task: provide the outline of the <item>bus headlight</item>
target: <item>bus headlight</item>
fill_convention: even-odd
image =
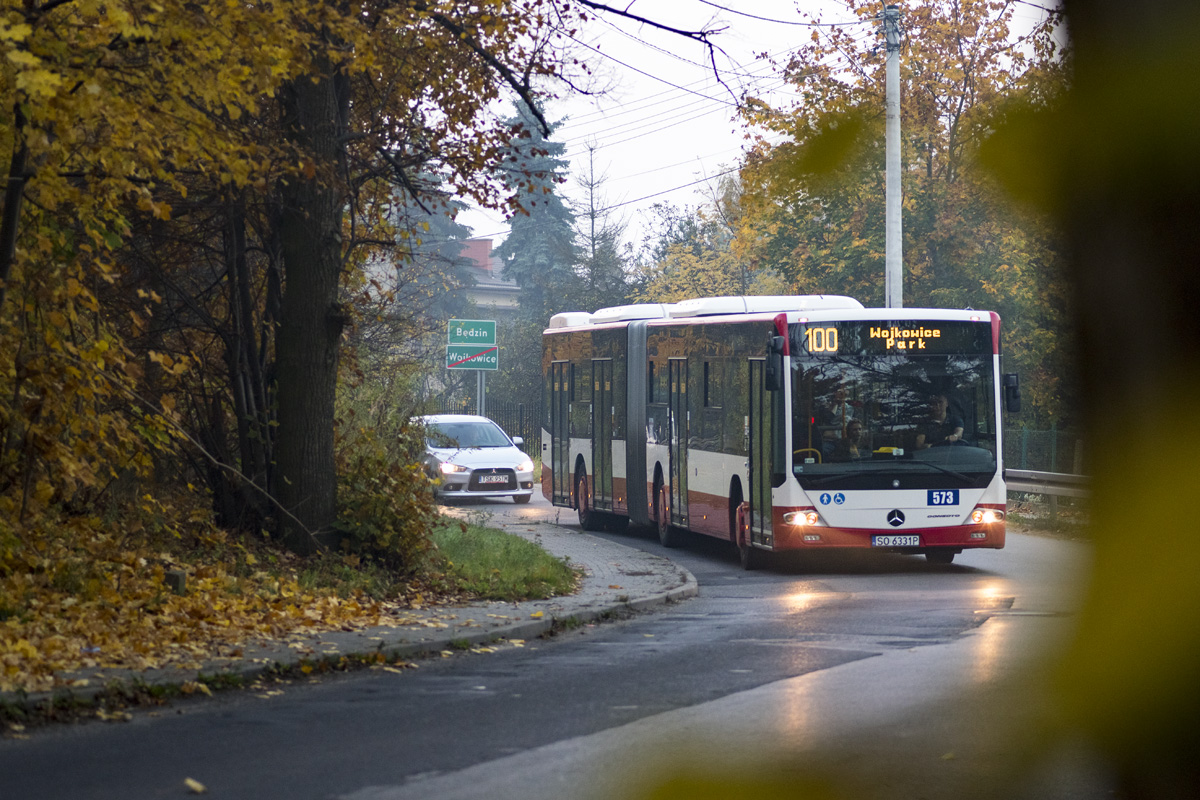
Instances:
[[[787,524],[801,526],[813,526],[819,524],[819,516],[816,510],[803,510],[799,511],[787,512],[783,515],[783,521]]]
[[[991,524],[1001,522],[1005,519],[1005,511],[998,509],[977,507],[972,512],[970,516],[971,523],[976,524]]]

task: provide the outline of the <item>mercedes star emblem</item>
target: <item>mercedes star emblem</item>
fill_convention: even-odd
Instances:
[[[887,520],[888,524],[894,527],[898,527],[905,523],[905,516],[901,510],[897,509],[888,513]]]

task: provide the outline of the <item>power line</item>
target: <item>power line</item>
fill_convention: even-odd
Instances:
[[[662,102],[654,102],[671,94],[670,88],[624,104],[623,110],[612,112],[598,110],[571,118],[572,127],[587,125],[589,120],[598,119],[606,123],[616,118],[638,113],[645,105],[654,104],[655,116],[662,116],[673,113],[683,107],[677,105],[667,109],[661,108]],[[775,72],[768,71],[760,74],[748,72],[734,72],[730,74],[755,79],[755,85],[742,91],[763,91],[777,94],[788,81]],[[709,83],[710,77],[680,86],[663,80],[669,87],[708,99],[726,106],[733,104],[689,88]],[[590,138],[616,130],[623,126],[640,124],[640,119],[601,131],[573,137],[573,139]],[[613,29],[640,44],[659,50],[652,45],[629,35],[611,23],[606,23]],[[843,55],[834,56],[834,63],[827,65],[835,67],[846,64],[849,60]],[[851,37],[852,41],[859,42],[874,35],[871,30]],[[782,50],[763,59],[757,59],[755,63],[770,60],[789,53],[791,50]],[[708,71],[710,66],[680,59],[685,63]],[[605,54],[615,62],[625,66],[624,62]],[[771,84],[765,87],[760,85],[765,80]],[[639,74],[648,74],[635,68]]]
[[[707,0],[696,0],[703,4],[735,15],[770,23],[788,25],[808,27],[840,27],[867,23],[875,20],[862,19],[844,22],[825,23],[783,20],[759,16],[729,8]]]
[[[600,209],[596,212],[602,214],[628,205],[639,203],[681,190],[702,184],[714,179],[740,171],[742,167],[738,166],[687,183],[637,198],[612,204]],[[499,231],[487,234],[476,234],[471,237],[476,239],[493,237],[505,234],[511,230],[511,226],[505,231]]]
[[[636,36],[624,30],[610,20],[602,18],[600,21],[624,37],[638,44],[656,51],[683,63],[708,71],[712,68],[710,64],[704,64],[685,58],[677,53],[660,47]],[[730,69],[726,69],[724,73],[738,77],[757,78],[763,77]]]
[[[633,141],[655,133],[659,133],[663,131],[701,118],[722,111],[722,109],[709,109],[698,113],[690,117],[671,122],[658,128],[615,142],[609,142],[596,148],[598,150],[607,147],[613,147]]]
[[[1040,10],[1049,14],[1058,14],[1062,13],[1062,7],[1052,8],[1048,8],[1037,3],[1031,2],[1028,0],[1011,0],[1014,2],[1032,7]]]
[[[681,113],[689,113],[695,111],[700,104],[692,103],[685,103],[660,110],[650,115],[637,118],[605,129],[579,133],[561,141],[569,146],[584,141],[595,140],[599,137],[613,137],[624,136],[658,124],[664,120],[669,120],[668,124],[656,129],[656,131],[683,124],[706,115],[719,112],[728,114],[728,108],[721,106],[711,107],[688,116],[681,116]],[[605,142],[596,148],[601,149],[638,138],[643,134],[639,134],[616,142]],[[768,87],[768,92],[778,87]],[[778,85],[784,85],[781,80]]]
[[[715,102],[719,102],[737,109],[738,103],[710,97],[702,93],[691,90],[634,67],[604,52],[575,38],[576,43],[634,72],[678,90]]]
[[[623,135],[622,130],[636,130],[654,124],[654,119],[672,115],[689,106],[685,104],[663,109],[661,102],[655,105],[656,111],[651,116],[633,120],[602,130],[575,135],[563,141],[568,145],[602,136],[615,135]],[[599,116],[604,122],[616,116],[622,116],[640,111],[639,107],[631,107],[612,115],[600,115],[604,112],[596,112],[574,119],[573,123]],[[787,85],[788,80],[775,75],[770,85],[754,88],[771,93],[778,93],[782,87]],[[683,124],[705,114],[700,114],[681,119],[676,119],[671,125],[667,125],[650,132],[646,135],[664,130],[674,125]],[[829,66],[847,66],[850,60],[844,55],[837,55]],[[634,136],[617,142],[609,142],[599,145],[599,149],[623,143],[639,137]],[[645,103],[666,95],[670,92],[662,92],[645,98]],[[644,102],[640,100],[634,102],[633,106]],[[715,98],[713,102],[725,104]],[[864,36],[857,39],[867,38]]]
[[[707,154],[703,156],[697,156],[687,160],[659,166],[652,169],[616,178],[610,179],[614,182],[627,180],[644,177],[651,174],[662,171],[692,164],[698,161],[702,162],[707,159],[726,156],[735,152],[740,152],[740,148],[727,148],[719,152]]]
[[[674,82],[642,69],[583,41],[573,39],[577,44],[634,73],[651,79],[668,88],[625,104],[613,113],[598,111],[571,119],[571,127],[576,130],[594,122],[599,123],[591,133],[573,134],[564,142],[569,148],[564,158],[578,157],[577,143],[600,137],[605,140],[597,149],[612,148],[682,126],[693,125],[697,120],[720,111],[728,112],[741,107],[741,103],[710,95],[693,87],[711,85],[712,76],[696,82]],[[745,79],[742,91],[754,92],[764,96],[777,93],[792,80],[803,79],[805,72],[796,73],[785,79],[779,72],[769,69],[769,63],[795,52],[789,47],[763,59],[753,59],[745,67],[730,57],[731,68],[717,73]],[[604,211],[616,210],[691,188],[740,170],[740,164],[704,178],[692,180],[635,198],[611,204]],[[609,27],[644,48],[649,47],[694,68],[714,69],[712,65],[703,65],[657,47],[608,23]],[[821,69],[853,70],[853,59],[844,51],[822,60]],[[852,51],[875,34],[871,28],[845,32]],[[624,181],[683,166],[689,162],[682,162],[611,179]],[[872,19],[820,25],[828,28],[875,23]],[[633,119],[613,125],[614,118],[634,115]],[[783,23],[787,21],[754,17],[762,21]],[[731,154],[743,152],[741,147],[725,151]],[[679,142],[687,142],[688,135],[680,135]],[[696,113],[681,113],[689,109],[698,109]],[[701,168],[709,156],[698,162]],[[684,102],[674,102],[675,97]]]
[[[638,203],[680,190],[701,184],[713,179],[717,178],[740,171],[741,167],[739,166],[688,183],[638,198],[613,204],[601,210],[600,213],[607,212],[631,204]]]

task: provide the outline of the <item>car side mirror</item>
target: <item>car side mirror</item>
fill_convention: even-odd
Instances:
[[[518,447],[522,447],[524,443],[523,437],[519,436],[511,437],[513,444]]]
[[[1021,410],[1021,397],[1019,380],[1019,376],[1014,373],[1002,374],[1002,382],[1005,410],[1010,413],[1019,413]]]

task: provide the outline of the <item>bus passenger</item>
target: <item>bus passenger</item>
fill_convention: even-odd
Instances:
[[[845,435],[837,440],[831,459],[833,461],[848,461],[857,460],[862,457],[862,451],[866,449],[864,440],[862,423],[858,419],[853,419],[847,423]]]
[[[939,393],[931,396],[929,406],[929,416],[919,429],[915,443],[915,449],[919,450],[934,446],[952,445],[962,440],[964,424],[962,418],[949,410],[949,402],[947,396]]]
[[[826,404],[820,409],[821,413],[818,422],[822,430],[822,450],[825,458],[833,458],[837,441],[844,437],[848,424],[855,416],[855,403],[849,400],[848,390],[843,385],[839,384],[834,393],[831,401]]]

